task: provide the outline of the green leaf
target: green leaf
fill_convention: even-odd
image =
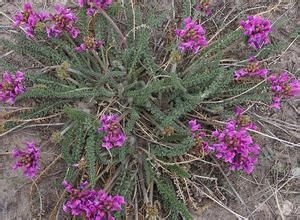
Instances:
[[[95,139],[95,131],[92,128],[88,133],[88,135],[89,135],[86,142],[86,157],[88,169],[89,180],[93,187],[96,183],[96,159],[95,148],[98,147],[100,147],[96,144]]]
[[[185,170],[179,166],[177,165],[170,165],[166,167],[167,169],[173,173],[174,173],[179,177],[186,178],[190,178],[190,174]]]
[[[157,184],[158,191],[164,201],[165,202],[172,213],[180,213],[183,218],[187,220],[192,220],[192,218],[187,208],[184,203],[183,203],[179,200],[178,199],[175,191],[173,187],[169,186],[171,185],[163,179],[161,178],[155,178],[156,186]]]

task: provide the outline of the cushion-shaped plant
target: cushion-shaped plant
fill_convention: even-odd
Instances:
[[[34,71],[29,69],[13,76],[5,74],[0,87],[1,101],[13,104],[16,98],[17,104],[31,107],[13,115],[21,120],[9,121],[5,124],[5,129],[22,127],[22,120],[31,123],[41,121],[50,124],[60,120],[62,127],[60,131],[49,129],[52,141],[60,146],[62,156],[68,166],[64,184],[70,195],[64,206],[64,210],[74,216],[82,215],[86,218],[111,219],[125,215],[125,200],[127,208],[134,207],[145,216],[156,217],[162,213],[169,213],[170,219],[179,219],[180,214],[184,219],[192,219],[184,200],[184,192],[179,199],[174,186],[179,187],[181,182],[191,183],[193,170],[183,164],[201,160],[213,164],[212,158],[219,160],[224,169],[241,170],[249,174],[253,172],[258,160],[260,149],[251,133],[257,129],[249,117],[240,110],[232,120],[235,105],[246,105],[251,101],[271,102],[271,91],[276,92],[274,98],[296,96],[299,92],[299,83],[295,80],[289,84],[280,77],[272,76],[267,80],[268,69],[260,67],[253,59],[249,61],[251,65],[241,69],[223,65],[222,60],[231,56],[227,49],[233,47],[243,39],[243,31],[238,28],[234,31],[222,32],[219,38],[214,37],[221,33],[211,33],[196,16],[189,17],[185,10],[178,16],[182,19],[167,31],[170,24],[168,15],[152,7],[126,4],[122,6],[110,1],[79,1],[78,9],[70,9],[56,5],[54,13],[36,12],[29,3],[15,17],[15,27],[20,27],[19,32],[14,34],[15,41],[3,41],[3,47],[11,49],[34,60],[38,65]],[[249,17],[248,21],[242,23],[249,44],[258,49],[269,42],[270,22],[258,17]],[[67,182],[81,182],[83,176],[88,176],[88,183],[84,181],[74,188]],[[14,70],[8,60],[2,62],[8,71]],[[88,189],[88,186],[103,188],[107,192]],[[189,193],[189,187],[183,186],[180,190]],[[269,80],[272,84],[272,90],[268,84]],[[156,206],[158,200],[162,205]],[[257,25],[262,28],[257,30]]]

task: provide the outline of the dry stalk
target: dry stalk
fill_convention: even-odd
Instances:
[[[205,196],[213,201],[217,204],[231,213],[235,216],[240,219],[247,219],[247,218],[230,209],[230,208],[223,204],[222,202],[205,192],[196,185],[193,181],[189,180],[187,180],[191,185],[195,187],[195,189],[199,191],[205,195]]]
[[[57,156],[44,170],[35,178],[34,182],[37,183],[39,182],[41,177],[48,172],[51,167],[59,161],[60,158],[61,160],[62,156],[61,154]],[[32,195],[33,191],[33,185],[31,185],[30,195]]]
[[[294,176],[291,177],[283,184],[278,188],[275,189],[273,193],[271,193],[271,195],[266,198],[268,199],[266,199],[257,206],[248,216],[249,219],[255,212],[256,212],[267,202],[277,193],[284,187],[292,180],[296,177]]]
[[[213,160],[217,165],[223,176],[226,180],[232,190],[241,203],[242,203],[247,210],[248,211],[249,211],[248,207],[242,198],[236,190],[232,183],[227,176],[223,170],[221,166],[217,160],[215,158],[211,157]]]

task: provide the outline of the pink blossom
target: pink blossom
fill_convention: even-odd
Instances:
[[[266,45],[270,43],[269,35],[272,30],[271,27],[271,23],[269,20],[265,19],[260,16],[248,16],[248,20],[246,21],[241,21],[240,24],[243,29],[244,29],[244,33],[248,38],[247,40],[248,44],[254,48],[259,49]]]
[[[197,123],[197,120],[195,119],[193,120],[191,120],[187,123],[189,123],[189,127],[192,132],[194,132],[198,131],[201,127],[201,125]]]
[[[248,62],[247,66],[238,70],[234,72],[234,76],[236,80],[238,80],[243,77],[260,77],[264,78],[266,77],[268,73],[268,69],[262,68],[261,67],[261,63],[257,61],[255,57],[250,57],[248,60]]]
[[[101,119],[101,124],[102,126],[97,130],[100,132],[105,132],[105,135],[102,140],[103,141],[102,146],[103,147],[107,149],[110,149],[116,147],[122,147],[124,144],[126,140],[126,136],[123,131],[122,132],[121,126],[118,121],[118,117],[115,115],[104,115]]]
[[[197,145],[196,144],[196,148],[200,148],[204,153],[209,153],[212,149],[209,145],[207,141],[204,141],[205,136],[206,138],[206,133],[203,131],[201,126],[197,121],[196,119],[192,120],[191,120],[188,122],[190,130],[195,141]]]
[[[25,88],[23,84],[25,79],[24,74],[23,72],[18,71],[17,70],[16,75],[14,75],[8,72],[4,72],[4,73],[2,77],[2,81],[0,84],[0,101],[6,102],[7,103],[11,105],[15,103],[15,100],[17,96],[25,92]]]
[[[68,32],[71,36],[73,38],[77,38],[80,32],[75,26],[77,19],[76,15],[71,11],[71,9],[64,8],[63,6],[56,5],[55,8],[55,14],[50,14],[51,22],[50,26],[46,27],[46,30],[49,38],[52,37],[60,37],[63,32]]]
[[[18,168],[24,169],[23,170],[24,174],[29,177],[31,178],[31,177],[35,176],[39,168],[39,164],[40,154],[39,150],[35,145],[34,143],[30,142],[28,142],[26,151],[25,151],[14,149],[12,155],[13,153],[13,157],[17,159],[17,160],[14,166],[13,167],[14,170]]]
[[[255,130],[257,129],[256,125],[252,122],[249,116],[245,115],[244,114],[244,109],[239,106],[236,106],[235,111],[236,123],[237,121],[238,126],[246,129],[250,129]]]
[[[86,7],[87,9],[87,15],[89,16],[93,16],[96,12],[98,10],[104,10],[109,6],[112,4],[112,0],[78,0],[79,5],[82,9],[82,7]]]
[[[284,98],[288,98],[292,97],[297,96],[300,94],[300,85],[299,80],[293,79],[292,78],[287,72],[282,72],[279,76],[273,75],[271,75],[268,79],[269,82],[271,82],[271,90],[273,93],[272,103],[271,107],[278,109],[282,108],[281,107],[281,99]]]
[[[203,12],[206,16],[211,16],[212,14],[212,10],[210,4],[210,0],[197,0],[199,1],[196,6],[196,10]]]
[[[48,16],[46,13],[42,12],[38,13],[38,12],[33,11],[32,5],[29,3],[25,3],[23,7],[23,11],[19,11],[14,17],[14,26],[17,27],[22,27],[25,31],[27,37],[32,38],[34,37],[34,32],[38,23],[41,22],[45,22],[48,17]]]
[[[84,38],[84,43],[83,43],[78,47],[75,48],[75,51],[80,52],[91,50],[95,50],[102,47],[103,45],[103,41],[99,40],[96,40],[92,37],[87,36],[85,37]]]
[[[184,21],[184,29],[178,29],[176,30],[176,34],[180,39],[179,48],[182,53],[186,51],[193,51],[194,54],[198,53],[200,49],[208,45],[208,44],[204,35],[206,33],[203,27],[199,24],[198,24],[190,18],[185,18]]]
[[[126,203],[123,197],[118,195],[114,196],[109,195],[102,190],[96,191],[97,190],[88,189],[88,182],[85,182],[80,185],[78,189],[74,188],[66,181],[64,181],[63,184],[66,190],[70,195],[63,207],[63,210],[67,213],[69,213],[74,216],[85,216],[89,220],[112,220],[116,219],[113,216],[114,213],[122,210],[122,206]]]
[[[250,120],[247,116],[243,115],[241,107],[236,110],[236,119],[228,121],[222,131],[218,130],[214,131],[213,136],[217,139],[211,146],[217,158],[224,161],[225,163],[229,164],[229,168],[232,170],[242,170],[249,174],[253,172],[254,166],[257,162],[257,159],[260,152],[260,148],[258,144],[255,144],[252,138],[247,129],[256,130],[256,127]]]

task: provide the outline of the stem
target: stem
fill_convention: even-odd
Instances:
[[[0,157],[1,156],[11,155],[13,153],[11,152],[3,152],[5,153],[0,153]]]
[[[90,70],[93,71],[93,70],[90,64],[86,58],[85,60],[85,58],[80,52],[79,55],[85,63]],[[75,47],[77,46],[71,37],[67,34],[65,34],[67,40]]]
[[[120,42],[121,46],[124,42],[126,48],[127,46],[128,48],[126,37],[124,37],[123,33],[121,31],[114,21],[111,18],[104,10],[100,10],[101,14],[109,21],[115,30],[119,35],[121,39],[121,44]]]

